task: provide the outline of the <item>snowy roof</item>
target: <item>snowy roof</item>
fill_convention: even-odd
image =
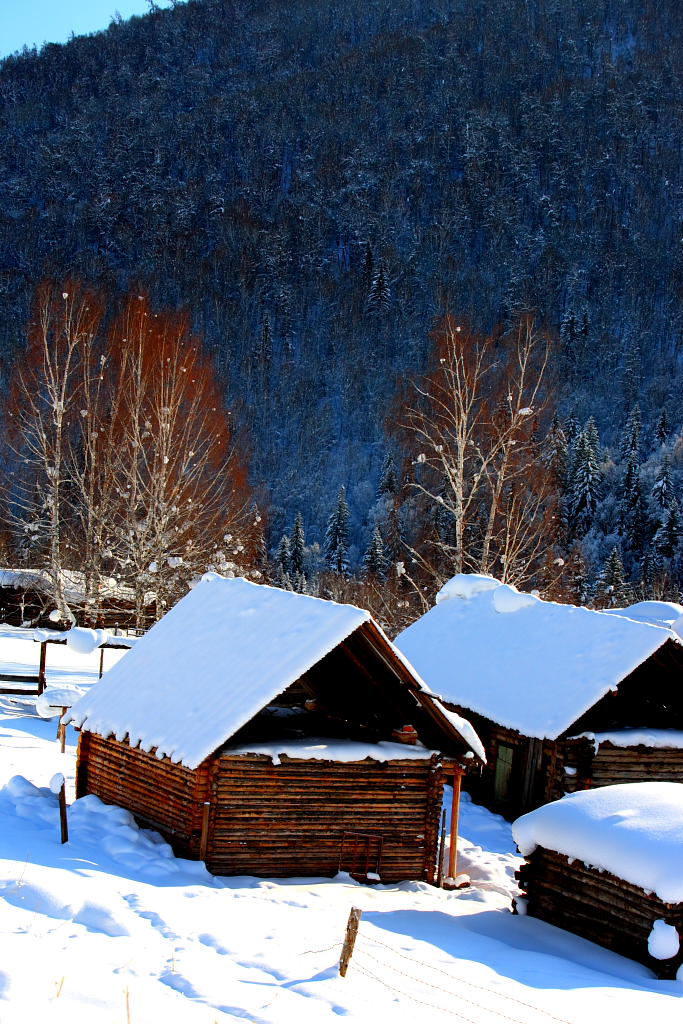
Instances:
[[[237,579],[209,574],[159,621],[68,713],[66,720],[84,729],[129,742],[194,769],[266,706],[362,625],[373,622],[369,613],[350,605],[343,605]],[[395,660],[407,668],[417,690],[427,689],[398,651]],[[441,716],[442,728],[450,735],[453,725]]]
[[[603,613],[617,615],[639,621],[661,626],[672,627],[683,615],[683,605],[673,602],[657,601],[653,600],[639,602],[623,608],[605,609]]]
[[[665,903],[683,903],[683,784],[666,782],[646,782],[610,786],[573,793],[524,815],[513,824],[513,835],[523,856],[529,856],[538,845],[608,872],[649,892],[655,892]]]
[[[592,741],[596,753],[601,745],[608,744],[614,747],[627,748],[641,746],[657,749],[683,749],[683,730],[643,729],[625,729],[616,731],[596,733],[585,732],[576,737],[570,737],[575,739],[585,738]]]
[[[668,629],[579,607],[545,601],[486,576],[462,575],[454,577],[439,593],[436,606],[400,634],[395,642],[428,684],[442,698],[528,736],[555,739],[669,639],[679,639]]]

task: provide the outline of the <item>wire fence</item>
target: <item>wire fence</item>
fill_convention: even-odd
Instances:
[[[410,956],[368,932],[368,925],[364,921],[359,928],[349,968],[386,989],[395,997],[400,996],[449,1018],[469,1024],[482,1024],[482,1011],[492,1021],[497,1020],[520,1024],[571,1024],[567,1020],[527,1001],[472,980],[464,976]],[[319,954],[341,950],[343,942],[339,941],[324,949],[305,951],[310,954]],[[419,969],[411,973],[405,964],[410,964]],[[405,981],[411,981],[414,985],[406,986]]]

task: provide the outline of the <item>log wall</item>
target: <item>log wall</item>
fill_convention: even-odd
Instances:
[[[540,847],[525,862],[518,873],[521,888],[526,898],[528,914],[570,931],[648,966],[663,978],[674,978],[678,967],[683,963],[683,904],[669,905],[639,888],[606,872],[601,872],[578,861]],[[648,938],[655,920],[660,919],[677,928],[682,946],[677,956],[667,961],[654,960],[648,952]]]
[[[642,746],[622,748],[613,746],[609,743],[601,744],[592,764],[592,786],[597,787],[621,783],[648,781],[662,781],[683,783],[683,750],[672,748],[655,748]]]
[[[142,826],[157,829],[181,856],[197,858],[199,854],[203,800],[207,798],[209,778],[208,766],[192,771],[167,759],[160,760],[152,753],[147,753],[111,738],[106,740],[96,734],[82,731],[79,740],[76,797],[93,794],[105,801],[128,809]]]
[[[207,865],[214,874],[253,874],[265,876],[334,876],[339,870],[344,833],[364,833],[382,839],[380,873],[382,881],[391,882],[409,879],[434,880],[439,821],[445,772],[437,760],[393,761],[385,764],[371,761],[349,763],[289,760],[275,766],[264,756],[217,757],[213,785]]]
[[[112,739],[82,731],[79,742],[77,797],[92,793],[104,801],[129,809],[140,825],[158,830],[181,856],[200,857],[204,803],[210,801],[205,861],[211,873],[226,875],[244,874],[279,877],[335,875],[339,870],[345,833],[347,862],[341,867],[361,874],[365,842],[372,860],[381,846],[380,876],[386,882],[414,879],[434,880],[443,789],[447,774],[460,769],[443,765],[437,758],[381,763],[372,761],[351,763],[284,760],[277,766],[264,756],[215,757],[194,771]],[[368,840],[352,838],[362,833],[373,838]]]

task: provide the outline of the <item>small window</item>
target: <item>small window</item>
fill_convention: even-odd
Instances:
[[[513,763],[514,751],[513,747],[503,743],[498,743],[497,757],[495,769],[494,794],[497,800],[504,801],[508,798],[509,794]]]

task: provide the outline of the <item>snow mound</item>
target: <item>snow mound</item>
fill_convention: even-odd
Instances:
[[[539,599],[533,595],[521,593],[514,587],[504,584],[494,590],[492,597],[492,602],[494,610],[500,614],[514,613],[523,609],[534,605]]]
[[[50,719],[61,713],[61,709],[70,707],[86,692],[84,688],[75,685],[70,687],[54,687],[50,686],[40,695],[36,699],[36,711],[41,718]]]
[[[639,621],[661,626],[675,627],[677,621],[683,617],[683,606],[674,602],[652,600],[639,602],[623,608],[605,609],[602,613],[616,615]]]
[[[502,586],[501,582],[487,575],[473,574],[458,574],[446,583],[436,595],[436,605],[455,598],[469,600],[476,595]]]
[[[107,640],[107,635],[105,631],[100,629],[91,629],[74,626],[65,633],[67,647],[78,653],[85,654],[90,654]]]
[[[680,946],[680,941],[677,930],[674,926],[668,924],[662,920],[656,920],[653,924],[651,932],[648,938],[648,950],[651,956],[658,960],[664,960],[672,958],[678,953]]]
[[[648,892],[655,892],[665,903],[683,903],[683,783],[648,782],[617,785],[573,793],[524,815],[513,824],[513,836],[523,856],[529,856],[538,845],[610,873]]]

